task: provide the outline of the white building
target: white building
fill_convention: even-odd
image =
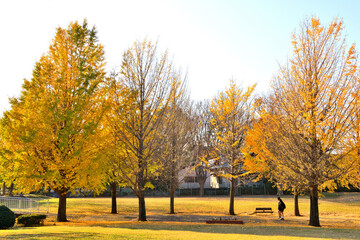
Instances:
[[[201,187],[197,181],[196,173],[193,166],[188,168],[182,169],[179,173],[179,180],[180,184],[179,188],[182,189],[197,189]],[[222,177],[210,175],[209,171],[208,173],[207,171],[207,178],[205,182],[204,189],[211,188],[229,188],[230,186],[230,182],[226,179]]]

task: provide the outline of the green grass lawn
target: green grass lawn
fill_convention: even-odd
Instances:
[[[208,225],[204,223],[206,219],[210,219],[215,216],[227,216],[229,201],[228,197],[184,198],[175,198],[175,209],[177,213],[174,217],[168,213],[169,209],[169,198],[147,198],[146,203],[148,222],[142,223],[136,221],[137,213],[137,198],[118,198],[118,208],[119,214],[110,214],[111,204],[111,198],[70,198],[67,203],[68,223],[55,223],[58,199],[50,199],[50,214],[44,226],[25,228],[18,225],[11,229],[0,231],[0,239],[194,239],[198,240],[205,239],[328,239],[360,239],[360,193],[336,193],[332,194],[325,194],[319,201],[321,229],[308,226],[309,212],[309,200],[307,196],[300,197],[300,211],[303,217],[294,217],[293,212],[293,200],[290,195],[283,198],[287,206],[285,213],[285,221],[277,220],[276,214],[248,215],[257,207],[272,207],[274,211],[278,208],[276,196],[254,196],[236,197],[235,206],[236,217],[244,221],[245,225]]]

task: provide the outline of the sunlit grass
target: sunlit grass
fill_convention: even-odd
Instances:
[[[186,197],[175,198],[175,212],[182,214],[215,215],[226,215],[229,207],[229,201],[228,197],[208,197],[202,198]],[[360,217],[360,193],[344,193],[334,196],[328,194],[319,200],[320,215],[340,215],[350,217]],[[67,214],[72,215],[81,214],[79,215],[105,214],[109,213],[111,209],[111,198],[68,198],[67,203]],[[241,215],[253,212],[256,207],[272,207],[275,211],[277,208],[277,196],[248,196],[246,197],[236,197],[235,202],[235,212]],[[148,214],[165,214],[169,212],[169,199],[164,197],[159,198],[146,198],[146,208]],[[118,213],[121,215],[132,214],[136,214],[138,210],[138,202],[137,198],[117,198]],[[310,202],[308,196],[301,196],[299,200],[300,211],[302,215],[309,216]],[[294,201],[291,195],[283,197],[287,207],[285,213],[289,216],[293,215],[294,207]],[[50,213],[57,213],[58,199],[54,198],[50,200]]]

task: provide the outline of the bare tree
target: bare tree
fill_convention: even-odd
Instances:
[[[120,169],[122,178],[128,184],[139,199],[139,221],[146,221],[145,194],[145,190],[153,186],[150,181],[157,173],[158,168],[162,165],[160,159],[156,157],[156,152],[162,145],[164,140],[161,134],[161,130],[162,126],[165,122],[166,112],[169,104],[171,87],[173,79],[177,77],[171,63],[168,59],[168,53],[158,56],[156,49],[156,44],[146,40],[142,41],[136,41],[133,46],[124,53],[119,79],[122,85],[131,92],[127,101],[129,107],[123,110],[121,124],[119,128],[119,140],[124,147],[122,166]]]
[[[209,167],[200,160],[204,158],[207,162],[210,158],[211,146],[211,130],[210,123],[209,102],[205,101],[197,103],[195,107],[194,116],[196,120],[196,127],[195,134],[193,140],[193,147],[194,161],[195,167],[196,179],[199,184],[200,188],[200,197],[204,197],[204,188],[206,180],[209,175]]]
[[[179,185],[179,171],[184,167],[189,164],[191,150],[190,145],[194,130],[194,125],[192,117],[192,106],[188,96],[185,83],[185,82],[178,73],[178,77],[173,79],[174,80],[171,88],[170,99],[166,113],[167,119],[163,125],[164,130],[163,134],[164,142],[159,154],[163,164],[163,166],[160,171],[161,175],[160,177],[166,184],[170,194],[170,214],[175,214],[175,192]]]

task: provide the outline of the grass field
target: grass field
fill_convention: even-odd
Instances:
[[[175,198],[175,205],[176,215],[168,215],[169,203],[168,198],[147,198],[146,203],[148,222],[142,223],[136,221],[137,213],[137,198],[118,198],[118,208],[119,214],[110,214],[111,198],[68,198],[67,210],[69,223],[55,223],[58,199],[50,199],[50,214],[44,226],[27,228],[16,226],[12,229],[0,231],[0,239],[198,239],[320,239],[360,239],[360,193],[335,193],[333,194],[326,194],[319,201],[321,229],[308,226],[309,212],[309,198],[304,196],[300,198],[300,211],[303,216],[297,218],[293,214],[293,200],[291,196],[283,197],[287,207],[285,211],[285,221],[278,221],[276,214],[267,214],[249,215],[257,207],[272,207],[275,211],[277,207],[277,200],[275,196],[255,196],[237,197],[235,203],[236,217],[244,221],[245,225],[209,225],[204,222],[214,217],[226,216],[229,202],[228,197],[200,198]]]

